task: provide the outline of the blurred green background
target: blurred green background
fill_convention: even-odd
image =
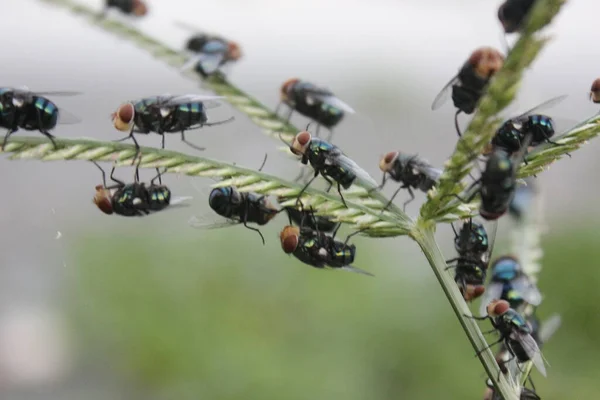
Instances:
[[[97,357],[106,358],[118,375],[122,373],[152,393],[151,398],[178,399],[310,399],[319,398],[352,399],[480,399],[484,378],[481,367],[424,259],[394,258],[372,239],[361,238],[356,264],[378,275],[373,279],[349,273],[314,270],[284,255],[273,237],[264,249],[258,240],[247,242],[247,235],[255,235],[240,227],[203,236],[201,240],[156,234],[140,235],[139,231],[109,235],[89,233],[80,238],[77,261],[79,268],[71,276],[77,296],[71,303],[77,325],[86,332],[83,345]],[[597,398],[600,350],[596,334],[599,330],[600,274],[595,266],[600,253],[597,245],[600,235],[594,227],[579,228],[548,236],[544,243],[546,255],[539,285],[547,296],[538,312],[543,319],[558,311],[564,323],[543,349],[550,364],[548,380],[533,372],[534,382],[543,399]],[[402,270],[408,262],[427,271],[427,278],[418,283],[390,274],[391,270]],[[238,249],[235,244],[246,241],[249,245]],[[161,249],[149,254],[148,248]]]

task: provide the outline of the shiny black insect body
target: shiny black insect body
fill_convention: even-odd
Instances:
[[[523,21],[528,14],[535,0],[507,0],[498,8],[498,17],[504,29],[505,33],[509,34],[516,32],[521,29]]]
[[[546,376],[546,372],[543,359],[538,345],[532,336],[532,329],[523,316],[513,309],[503,300],[499,300],[494,303],[500,303],[504,302],[501,312],[483,317],[466,316],[470,318],[482,320],[489,319],[495,330],[500,334],[500,338],[495,342],[489,345],[486,349],[503,342],[511,354],[521,363],[531,360],[542,375]],[[481,349],[477,354],[481,353],[485,349]],[[488,305],[488,310],[490,309],[490,305]]]
[[[241,192],[231,185],[225,187],[215,188],[210,192],[209,199],[209,206],[219,215],[227,219],[219,223],[204,223],[197,221],[193,218],[190,223],[193,227],[200,228],[218,228],[243,224],[246,228],[258,232],[264,245],[264,238],[259,229],[249,226],[249,222],[261,226],[265,225],[281,211],[271,204],[267,196],[249,192]]]
[[[429,162],[416,155],[410,155],[395,151],[397,152],[391,152],[383,156],[380,162],[380,170],[384,173],[381,185],[377,188],[381,190],[384,186],[388,175],[394,181],[401,183],[401,185],[396,191],[390,199],[388,205],[388,207],[401,189],[407,189],[411,198],[404,203],[404,209],[415,197],[412,189],[417,189],[426,192],[433,188],[437,183],[442,173],[442,171],[433,167]]]
[[[542,299],[541,294],[536,286],[523,271],[519,260],[512,256],[503,256],[495,259],[491,266],[491,280],[487,287],[481,302],[480,314],[483,316],[487,315],[486,307],[493,299],[500,299],[508,301],[512,309],[519,310],[526,304],[530,304],[536,307],[541,303]]]
[[[195,33],[186,41],[186,49],[194,55],[182,66],[181,70],[186,70],[192,68],[204,78],[219,72],[221,67],[230,62],[236,61],[242,56],[240,48],[238,44],[221,37],[200,32],[200,30],[192,26],[182,22],[176,22],[176,26]]]
[[[50,139],[56,149],[54,137],[50,132],[59,124],[68,124],[81,122],[78,118],[68,113],[61,109],[53,102],[44,96],[72,96],[80,94],[76,92],[43,92],[35,93],[23,88],[0,88],[0,126],[9,130],[3,140],[2,148],[5,146],[9,137],[20,129],[31,131],[38,131]]]
[[[470,301],[482,295],[485,290],[484,285],[487,274],[488,265],[491,253],[493,249],[493,242],[497,225],[493,225],[493,230],[490,238],[482,224],[476,223],[470,219],[464,223],[458,233],[452,225],[455,236],[455,248],[458,254],[458,257],[445,261],[450,266],[446,269],[455,268],[455,280],[466,301]]]
[[[469,193],[467,200],[455,195],[459,200],[467,203],[473,200],[479,194],[481,199],[480,212],[481,217],[487,220],[496,220],[502,216],[507,210],[514,196],[517,185],[517,174],[518,168],[524,158],[525,153],[531,140],[531,135],[526,135],[523,141],[522,147],[517,154],[511,157],[509,153],[503,149],[499,148],[495,149],[487,159],[485,168],[481,174],[480,178],[473,182],[466,192]]]
[[[333,232],[340,224],[332,221],[326,217],[315,215],[306,210],[302,210],[292,207],[286,207],[285,209],[288,215],[290,222],[290,226],[293,223],[297,226],[303,225],[310,229],[322,232]]]
[[[487,47],[483,47],[474,51],[469,58],[463,65],[456,76],[451,79],[443,88],[433,101],[431,110],[435,110],[445,103],[448,94],[451,90],[453,104],[457,109],[455,116],[455,125],[458,135],[461,135],[460,129],[458,125],[458,116],[461,112],[467,114],[473,113],[491,78],[502,66],[504,61],[503,55],[495,49]]]
[[[122,131],[129,131],[129,135],[119,141],[131,138],[139,151],[139,145],[134,137],[134,133],[143,134],[156,133],[162,136],[162,143],[160,147],[164,148],[165,142],[165,134],[172,133],[181,133],[181,141],[198,150],[205,150],[187,141],[185,137],[185,131],[222,124],[228,122],[233,121],[234,117],[219,122],[209,123],[208,119],[207,110],[221,105],[217,100],[222,97],[211,96],[185,95],[178,96],[162,95],[137,100],[121,105],[113,117],[113,122],[116,128]]]
[[[515,153],[521,149],[525,138],[527,134],[531,134],[531,139],[530,146],[536,146],[545,142],[558,145],[550,140],[555,134],[555,128],[553,119],[549,116],[535,113],[543,108],[547,108],[557,104],[565,99],[568,96],[564,95],[549,100],[516,117],[511,118],[505,121],[498,129],[491,143],[494,149],[500,148],[511,154]]]
[[[311,83],[297,79],[289,79],[282,85],[280,93],[280,102],[275,112],[277,114],[281,105],[284,104],[288,106],[290,110],[287,119],[288,123],[294,110],[302,115],[311,119],[317,123],[315,136],[319,137],[320,126],[323,126],[330,131],[327,141],[331,141],[332,133],[331,129],[335,126],[342,120],[346,113],[354,113],[353,109],[334,95],[331,91],[325,88],[319,87]]]
[[[139,17],[146,15],[148,11],[148,8],[146,4],[143,0],[105,0],[105,7],[103,11],[99,16],[99,18],[105,18],[107,14],[108,9],[113,8],[117,9],[122,13],[126,15],[134,16]]]
[[[339,226],[334,231],[331,236],[317,230],[313,230],[303,223],[298,227],[294,226],[287,226],[281,231],[280,236],[282,248],[286,254],[292,254],[300,261],[315,268],[324,269],[340,269],[372,276],[372,274],[352,266],[356,255],[356,245],[347,243],[351,237],[361,232],[360,230],[347,236],[344,242],[334,240]]]
[[[149,186],[139,181],[139,174],[136,167],[135,179],[133,183],[125,183],[115,178],[114,175],[115,167],[111,170],[110,178],[115,184],[107,186],[105,172],[96,162],[93,163],[102,171],[103,185],[96,186],[96,194],[94,198],[94,203],[106,214],[115,214],[123,216],[143,216],[155,212],[163,210],[171,205],[173,199],[170,189],[161,183],[161,173],[152,179]],[[182,202],[183,198],[178,198],[176,203]],[[154,183],[158,178],[159,184]]]
[[[320,174],[329,184],[328,192],[335,182],[337,185],[338,192],[345,206],[347,207],[343,196],[341,192],[341,188],[347,189],[358,179],[374,188],[378,184],[360,167],[337,147],[330,143],[317,138],[313,138],[309,132],[305,131],[297,134],[291,145],[283,140],[290,147],[290,151],[296,155],[301,156],[301,162],[306,165],[310,163],[314,171],[314,175],[305,185],[298,195],[298,203],[304,192]]]

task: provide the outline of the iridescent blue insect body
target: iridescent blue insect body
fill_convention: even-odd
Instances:
[[[551,137],[555,135],[555,130],[553,120],[549,116],[538,114],[528,116],[526,121],[524,121],[523,125],[522,130],[524,134],[529,133],[533,135],[532,140],[529,146],[536,146],[544,142],[548,142]]]
[[[308,149],[303,156],[301,162],[304,164],[310,163],[315,170],[320,172],[327,177],[329,177],[341,185],[344,189],[348,189],[352,184],[356,178],[356,175],[349,169],[340,164],[330,163],[331,156],[341,152],[338,147],[321,139],[313,138],[310,143]]]
[[[60,111],[56,104],[41,94],[69,96],[79,94],[75,92],[56,92],[34,93],[26,89],[5,88],[0,88],[0,126],[9,130],[4,139],[3,146],[6,144],[9,136],[21,129],[29,131],[38,131],[50,139],[55,147],[54,136],[49,132],[56,127],[59,122],[59,117]],[[71,117],[71,121],[61,118],[61,123],[69,123],[80,122],[76,117]]]

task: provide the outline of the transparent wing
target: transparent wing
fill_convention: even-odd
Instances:
[[[481,317],[484,317],[488,315],[487,310],[487,306],[492,300],[496,299],[500,299],[503,289],[503,284],[501,283],[491,282],[487,287],[481,298],[480,308],[479,312]]]
[[[178,27],[189,32],[196,33],[202,33],[202,31],[196,27],[192,25],[182,21],[175,21],[173,24]]]
[[[564,100],[569,96],[567,95],[561,95],[546,101],[538,105],[515,118],[516,119],[521,119],[525,118],[530,115],[538,112],[544,109],[550,108],[556,105]]]
[[[202,70],[205,74],[209,75],[215,73],[221,66],[225,58],[225,53],[203,53],[194,57],[187,62],[181,69],[190,69],[200,63]]]
[[[188,220],[188,224],[192,227],[198,229],[213,229],[236,226],[240,224],[241,222],[237,220],[223,218],[212,213],[209,215],[204,215],[199,217],[193,216]]]
[[[310,96],[330,105],[334,107],[344,111],[348,113],[355,113],[354,109],[346,103],[341,100],[337,97],[331,94],[312,93],[311,91]]]
[[[360,269],[356,267],[350,266],[344,266],[337,269],[347,270],[345,271],[347,271],[365,275],[373,277],[376,276],[364,270]]]
[[[540,328],[539,335],[540,340],[544,343],[553,336],[560,326],[562,321],[560,315],[555,314],[543,322]]]
[[[84,94],[82,92],[70,91],[46,91],[44,92],[33,92],[34,94],[44,96],[62,96],[66,97],[71,96],[76,96]]]
[[[216,39],[210,39],[204,46],[202,50],[202,53],[209,54],[219,54],[224,55],[227,51],[228,46],[227,44],[224,40]]]
[[[527,212],[530,208],[532,200],[534,196],[536,184],[533,179],[525,178],[526,185],[518,186],[515,192],[515,194],[510,204],[510,210],[515,213],[517,218],[519,218]]]
[[[170,201],[170,206],[189,206],[188,204],[184,204],[188,201],[193,199],[193,197],[189,196],[175,196],[177,197],[172,197]]]
[[[58,124],[65,125],[81,123],[82,121],[80,118],[62,108],[59,108],[58,120]]]
[[[200,95],[187,94],[188,95],[173,96],[160,102],[162,106],[175,106],[189,103],[194,102],[202,102],[207,109],[217,107],[222,104],[216,100],[225,98],[222,96]]]
[[[535,366],[544,377],[546,377],[546,371],[543,358],[539,348],[533,337],[529,334],[520,333],[516,333],[518,340],[522,346],[524,350]]]
[[[425,160],[421,159],[417,157],[412,160],[413,166],[422,173],[429,177],[429,178],[438,181],[443,172],[441,169],[434,168],[431,164]]]
[[[459,80],[458,79],[458,75],[457,75],[450,80],[441,90],[435,98],[431,106],[431,110],[435,110],[442,106],[447,100],[449,96],[452,85],[456,84]]]
[[[511,284],[514,289],[523,296],[523,299],[528,303],[534,306],[540,305],[542,300],[542,296],[539,290],[529,279],[526,275],[521,275],[521,276],[511,281]]]
[[[377,188],[378,183],[363,169],[351,159],[343,154],[333,154],[330,158],[331,163],[336,163],[344,168],[349,170],[353,172],[359,180],[372,186]]]

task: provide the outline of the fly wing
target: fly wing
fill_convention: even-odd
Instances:
[[[201,67],[205,74],[209,75],[217,72],[224,62],[225,58],[225,53],[212,53],[202,54],[199,58],[198,63],[200,63]]]
[[[520,343],[524,350],[535,366],[544,377],[546,377],[546,371],[543,358],[539,348],[537,344],[533,338],[530,334],[520,333],[516,333],[517,339]]]
[[[553,336],[553,335],[561,325],[561,318],[559,314],[554,314],[549,318],[542,323],[539,333],[539,337],[542,343],[544,343]]]
[[[225,57],[225,53],[201,53],[191,57],[180,69],[180,71],[185,71],[193,68],[200,63],[203,71],[207,74],[211,74],[217,71],[222,64]]]
[[[487,310],[487,306],[492,300],[496,299],[500,299],[503,289],[503,284],[501,283],[491,282],[487,287],[481,298],[480,309],[480,316],[485,317],[488,315]]]
[[[204,215],[199,217],[193,216],[188,220],[188,224],[192,227],[198,229],[214,229],[235,226],[240,224],[241,222],[237,220],[220,218],[216,222],[214,214],[209,215]]]
[[[352,114],[356,111],[350,106],[334,95],[326,89],[305,89],[308,96],[328,104],[334,107],[344,111]]]
[[[333,154],[329,159],[332,163],[337,164],[350,171],[354,173],[358,180],[369,185],[373,187],[377,187],[378,183],[363,169],[355,162],[344,154],[339,153],[337,154]]]
[[[341,100],[332,93],[329,89],[315,86],[307,87],[303,89],[307,96],[307,102],[309,102],[313,99],[329,104],[348,113],[355,113],[354,109],[346,103]]]
[[[539,290],[529,279],[526,275],[522,275],[511,281],[512,286],[523,298],[526,302],[534,306],[539,306],[542,300],[542,296]]]
[[[213,108],[217,107],[222,104],[216,100],[223,99],[225,98],[222,96],[202,95],[189,94],[185,95],[173,96],[161,103],[161,106],[176,106],[189,103],[198,102],[202,102],[206,108]]]
[[[433,180],[438,181],[443,172],[441,169],[434,168],[431,164],[425,160],[418,158],[414,158],[412,161],[413,166],[420,172],[425,175],[429,178]]]
[[[454,77],[443,87],[434,100],[431,106],[431,109],[434,110],[438,109],[440,107],[447,101],[452,85],[456,84],[459,80],[458,79],[458,75]]]
[[[556,105],[564,100],[569,96],[567,95],[561,95],[546,101],[538,105],[522,114],[517,117],[513,118],[520,120],[543,109],[550,108]]]
[[[45,96],[64,96],[62,97],[75,96],[82,95],[83,93],[82,92],[70,91],[46,91],[44,92],[32,92],[36,95]]]
[[[82,121],[80,118],[62,108],[59,108],[58,120],[57,124],[65,125],[81,123]]]
[[[188,201],[193,199],[193,197],[189,196],[175,196],[177,197],[172,197],[170,200],[170,206],[188,206],[188,204],[183,204],[186,203]]]
[[[375,275],[366,271],[353,266],[347,265],[349,266],[345,266],[338,268],[340,269],[355,273],[362,274],[368,276],[374,277]]]

